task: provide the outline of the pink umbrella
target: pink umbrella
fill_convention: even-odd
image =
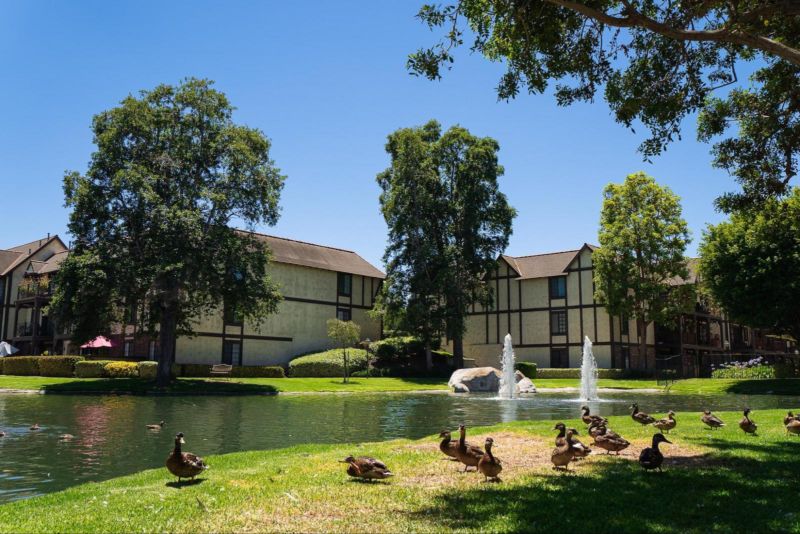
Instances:
[[[97,337],[80,346],[80,348],[84,349],[99,348],[109,348],[113,346],[111,341],[107,338],[103,336],[97,336]]]

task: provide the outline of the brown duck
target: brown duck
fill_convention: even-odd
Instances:
[[[579,440],[573,437],[572,440],[574,451],[574,459],[581,459],[587,457],[591,453],[591,449]],[[579,432],[575,428],[571,428],[567,430],[572,433],[573,436],[579,435]]]
[[[664,457],[659,448],[660,443],[672,443],[661,433],[656,433],[652,439],[652,446],[642,450],[639,457],[639,465],[645,470],[652,470],[657,469],[661,473],[661,466],[664,460]]]
[[[466,443],[466,427],[460,424],[459,428],[460,436],[456,452],[456,458],[465,465],[465,473],[469,467],[474,467],[477,469],[478,464],[484,455],[484,451],[479,447]]]
[[[566,427],[563,422],[559,422],[554,426],[553,430],[558,430],[559,432],[555,439],[555,443],[556,447],[560,447],[566,443],[565,434],[566,436]]]
[[[615,432],[607,427],[607,423],[596,422],[589,426],[589,433],[592,438],[596,440],[596,436],[603,434],[607,437],[617,439],[622,439],[620,435]]]
[[[574,458],[575,451],[572,439],[573,435],[573,431],[571,429],[566,431],[566,434],[563,443],[554,449],[551,455],[551,460],[555,470],[563,470],[568,471],[568,465]]]
[[[478,463],[478,471],[485,476],[485,481],[491,481],[500,482],[499,474],[502,470],[502,464],[500,459],[495,457],[492,453],[493,438],[487,437],[485,441],[485,453]]]
[[[394,475],[382,461],[369,457],[357,457],[349,456],[339,462],[348,464],[347,474],[352,477],[370,481],[373,480],[380,480],[388,478]]]
[[[173,450],[166,460],[166,467],[174,476],[178,477],[178,482],[183,478],[189,478],[193,480],[199,474],[203,471],[209,468],[201,457],[194,454],[182,451],[181,445],[185,443],[184,439],[184,434],[181,432],[176,435]]]
[[[749,415],[751,411],[748,407],[743,412],[743,417],[739,423],[739,427],[746,433],[755,435],[757,428],[757,424],[750,419]]]
[[[785,427],[787,432],[795,435],[800,434],[800,419],[794,418],[785,423]]]
[[[724,422],[709,410],[705,410],[701,416],[701,421],[712,429],[716,429],[725,426]]]
[[[457,453],[458,442],[452,440],[450,431],[442,431],[438,436],[442,439],[439,445],[439,450],[444,454],[452,459],[456,459]]]
[[[615,433],[610,434],[606,427],[602,425],[598,427],[598,434],[594,438],[594,445],[602,449],[607,451],[607,455],[614,451],[619,456],[619,452],[627,448],[631,444],[629,442]]]
[[[161,430],[165,425],[165,421],[161,420],[158,424],[150,424],[146,425],[146,428],[150,430]]]
[[[586,425],[590,425],[594,422],[603,423],[607,423],[607,419],[597,415],[591,415],[589,407],[585,405],[581,407],[582,414],[581,419]]]
[[[676,412],[670,410],[665,417],[651,424],[660,430],[668,432],[676,427],[677,422],[674,417]]]
[[[655,422],[654,418],[648,414],[639,410],[638,404],[633,403],[630,408],[632,411],[631,416],[634,421],[639,423],[642,425],[649,425]]]
[[[793,413],[792,411],[788,411],[786,416],[784,416],[783,423],[786,427],[792,421],[798,419]]]

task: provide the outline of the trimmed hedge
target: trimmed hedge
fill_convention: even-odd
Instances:
[[[580,378],[581,368],[537,368],[536,375],[538,379],[563,378]],[[639,376],[643,377],[648,376],[653,376],[656,371],[640,371],[617,369],[598,369],[598,378],[603,379],[617,379],[629,377]]]
[[[60,377],[74,377],[75,364],[85,359],[81,356],[42,356],[39,361],[39,372],[40,376]]]
[[[105,371],[110,378],[133,378],[138,377],[138,367],[137,362],[119,361],[112,361],[105,365]]]
[[[137,369],[139,378],[147,380],[153,380],[157,377],[157,373],[158,363],[153,361],[142,361],[137,363]]]
[[[424,354],[424,346],[417,337],[409,336],[397,336],[395,337],[388,337],[370,344],[370,349],[375,356],[374,366],[383,368],[390,367],[399,367],[411,365],[413,356],[420,353]]]
[[[332,349],[327,351],[303,356],[296,358],[289,363],[289,376],[294,377],[340,377],[344,375],[342,349]],[[355,372],[365,370],[367,366],[367,353],[365,349],[347,348],[348,358],[348,367],[351,375]]]
[[[537,364],[533,362],[520,361],[515,363],[515,370],[519,371],[528,378],[532,379],[536,378],[537,374]]]
[[[75,366],[75,376],[79,378],[94,378],[109,377],[104,367],[110,362],[106,360],[84,360],[76,363]]]
[[[3,358],[4,362],[3,366],[4,374],[22,376],[35,376],[39,375],[39,361],[42,357],[34,356],[7,356]]]
[[[4,374],[3,367],[3,362],[4,358],[0,358],[0,375]]]

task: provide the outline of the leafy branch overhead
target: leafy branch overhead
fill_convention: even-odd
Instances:
[[[507,67],[496,88],[500,99],[515,98],[520,92],[543,93],[555,82],[555,97],[560,106],[593,99],[601,89],[618,122],[631,128],[641,122],[651,133],[639,148],[646,159],[662,153],[671,141],[680,138],[682,120],[699,111],[699,138],[704,141],[718,139],[713,148],[714,165],[731,172],[744,187],[741,193],[729,193],[718,199],[718,206],[726,210],[744,209],[771,197],[786,195],[797,172],[797,160],[800,153],[800,2],[789,0],[573,0],[463,0],[447,5],[424,5],[417,16],[432,29],[445,32],[439,44],[419,50],[408,58],[410,72],[435,80],[454,62],[454,49],[471,40],[470,48],[492,61],[504,61]],[[754,61],[757,68],[746,88],[736,70],[745,61]]]

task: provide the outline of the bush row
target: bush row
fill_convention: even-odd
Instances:
[[[283,368],[279,366],[234,366],[231,373],[231,377],[248,378],[282,378],[286,376]],[[210,377],[212,365],[196,364],[174,364],[173,371],[176,376],[185,377]]]
[[[289,363],[289,376],[294,377],[338,377],[343,376],[344,368],[342,349],[333,349],[322,352],[303,356],[296,358]],[[348,355],[348,369],[350,374],[367,369],[367,351],[363,349],[350,348],[346,351]]]
[[[598,378],[603,379],[642,378],[647,378],[655,376],[655,371],[615,369],[598,369]],[[560,378],[580,378],[581,372],[581,368],[538,368],[535,372],[537,378],[541,379]],[[525,371],[520,369],[525,375]]]
[[[519,371],[528,378],[532,379],[536,378],[537,374],[537,364],[533,362],[518,361],[520,362],[515,362],[515,370]]]
[[[76,364],[84,360],[82,356],[11,356],[0,359],[2,362],[2,373],[7,375],[32,376],[73,377]]]

